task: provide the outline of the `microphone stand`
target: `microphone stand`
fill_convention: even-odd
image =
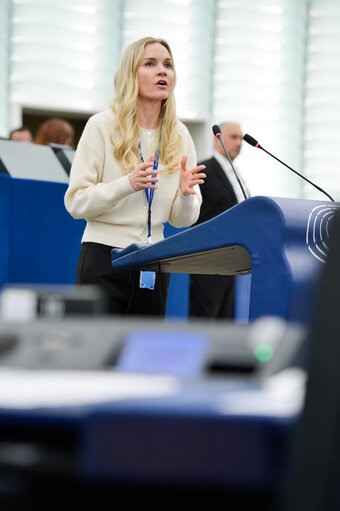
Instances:
[[[317,189],[323,193],[333,202],[335,202],[335,200],[324,190],[295,170],[285,163],[268,151],[261,146],[258,141],[248,134],[243,135],[243,140],[244,140],[251,145],[262,150],[268,154],[282,164],[288,168],[293,172],[313,186]]]
[[[292,168],[275,156],[261,146],[259,145],[258,147],[275,159],[288,168],[300,177],[316,188],[327,196],[331,201],[335,202],[334,198],[333,198],[325,191],[317,185]]]
[[[233,165],[232,161],[224,144],[220,133],[217,133],[216,136],[219,140],[222,146],[230,164],[237,180],[243,194],[245,200],[246,199],[248,198],[246,194],[243,186],[239,178]]]

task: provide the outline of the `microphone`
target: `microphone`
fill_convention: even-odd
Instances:
[[[221,134],[221,130],[219,126],[215,124],[212,128],[212,130],[216,138],[218,138],[223,148],[225,153],[234,173],[242,192],[245,200],[246,198],[247,200],[247,196],[241,182],[235,169],[233,165],[232,161],[226,148],[223,142]]]
[[[243,137],[244,140],[251,145],[262,150],[288,168],[300,177],[306,181],[320,191],[326,195],[331,201],[335,202],[333,198],[324,190],[298,172],[292,168],[275,156],[261,146],[258,141],[248,134],[245,134]]]

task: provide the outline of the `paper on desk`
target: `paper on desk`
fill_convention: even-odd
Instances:
[[[234,390],[224,394],[219,401],[217,407],[221,413],[254,416],[289,417],[300,412],[302,409],[305,394],[306,374],[303,370],[296,368],[288,368],[268,378],[258,386],[251,389]]]
[[[179,383],[175,377],[158,375],[128,375],[111,372],[79,371],[75,372],[69,371],[35,371],[16,369],[0,368],[0,408],[30,409],[44,407],[75,406],[127,399],[157,397],[174,395],[178,391]]]

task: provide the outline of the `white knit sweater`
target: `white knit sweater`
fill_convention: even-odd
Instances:
[[[147,241],[147,201],[145,191],[136,191],[132,188],[127,174],[123,174],[113,155],[113,146],[110,139],[114,119],[114,115],[111,109],[94,115],[88,120],[78,145],[71,170],[69,186],[65,196],[65,207],[74,218],[83,218],[87,221],[82,240],[100,243],[116,247],[123,248],[133,243],[143,243]],[[179,189],[179,170],[170,174],[164,171],[160,161],[159,168],[159,179],[152,203],[152,242],[163,240],[163,223],[168,222],[177,228],[193,224],[198,218],[201,202],[199,186],[195,187],[196,195],[183,196]],[[191,137],[186,127],[178,120],[178,129],[182,137],[181,155],[188,155],[187,169],[196,167],[196,154]],[[150,134],[146,130],[142,130],[141,146],[148,146]]]

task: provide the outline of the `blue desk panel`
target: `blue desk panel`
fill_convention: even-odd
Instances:
[[[0,174],[0,206],[1,210],[0,231],[1,248],[0,253],[0,286],[9,283],[36,283],[69,284],[74,283],[76,263],[80,247],[80,242],[85,223],[79,220],[74,220],[67,212],[64,206],[64,196],[67,184],[21,179],[16,179]]]

